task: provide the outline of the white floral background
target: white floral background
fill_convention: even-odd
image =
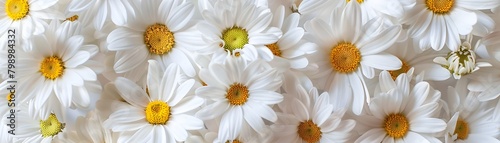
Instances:
[[[0,142],[21,142],[25,143],[44,142],[82,143],[145,142],[171,143],[175,142],[198,143],[210,142],[229,143],[361,142],[445,142],[500,143],[500,25],[500,0],[495,0],[0,0],[0,57],[1,74],[0,94],[7,97],[0,101]],[[13,84],[16,88],[15,93],[8,90]]]

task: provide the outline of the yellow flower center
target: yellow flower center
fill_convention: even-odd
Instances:
[[[360,63],[361,59],[361,54],[357,47],[354,45],[348,42],[342,42],[338,44],[331,50],[330,57],[330,61],[333,68],[337,71],[343,73],[350,73],[356,70],[358,67]]]
[[[5,9],[7,16],[11,18],[13,20],[19,20],[27,16],[29,11],[29,5],[27,0],[7,0],[5,4]]]
[[[57,118],[55,114],[51,113],[53,114],[50,114],[48,119],[44,120],[40,120],[40,131],[42,135],[42,137],[51,137],[56,135],[62,131],[64,129],[65,125],[64,123],[60,123]]]
[[[229,140],[224,143],[242,143],[242,142],[238,140],[234,140],[230,141]]]
[[[427,8],[435,14],[447,14],[452,10],[454,3],[455,0],[425,0]]]
[[[157,100],[155,101],[153,101],[149,102],[145,110],[146,118],[147,121],[151,124],[156,125],[160,124],[162,125],[166,124],[169,119],[170,115],[170,107],[166,102]]]
[[[153,54],[161,55],[169,52],[174,47],[175,43],[174,36],[172,32],[163,24],[156,24],[149,26],[146,30],[144,34],[144,42],[150,53]]]
[[[360,4],[364,2],[364,0],[356,0],[359,4],[360,2]],[[345,1],[350,2],[352,0],[347,0]]]
[[[41,62],[40,69],[41,74],[47,79],[49,79],[53,80],[61,76],[62,76],[63,73],[65,68],[64,63],[61,58],[60,58],[56,56],[52,56],[46,58]]]
[[[248,100],[249,92],[248,88],[244,85],[240,83],[235,83],[233,84],[232,84],[227,92],[226,97],[231,105],[243,105]]]
[[[246,30],[239,27],[231,27],[233,28],[229,28],[223,31],[222,36],[222,40],[223,40],[225,44],[223,48],[230,51],[232,54],[232,51],[238,49],[242,49],[244,45],[248,43],[249,40],[247,31]]]
[[[310,120],[308,120],[304,122],[299,123],[298,130],[297,132],[300,138],[304,141],[308,143],[315,143],[320,141],[322,133],[319,127],[314,123]]]
[[[407,119],[404,115],[400,114],[391,114],[387,116],[386,117],[384,121],[384,128],[386,132],[390,137],[397,138],[401,138],[404,136],[405,136],[409,129],[409,123]]]
[[[65,21],[69,21],[73,22],[77,20],[78,20],[79,16],[77,15],[73,15],[73,16],[66,18]]]
[[[276,44],[278,43],[275,43],[271,44],[265,46],[268,47],[271,51],[273,54],[274,55],[280,57],[281,57],[281,50],[280,50],[278,45]]]
[[[407,73],[409,71],[410,67],[407,63],[402,60],[400,61],[402,61],[402,65],[400,69],[396,70],[390,70],[389,72],[393,80],[397,80],[396,79],[399,75],[403,73]]]
[[[457,134],[457,138],[463,140],[467,139],[469,132],[469,130],[468,123],[462,119],[459,118],[456,124],[456,127],[454,133]]]

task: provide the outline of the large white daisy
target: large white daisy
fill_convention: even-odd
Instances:
[[[444,135],[446,143],[455,142],[500,142],[500,140],[495,138],[500,135],[500,122],[493,117],[495,116],[493,108],[489,108],[487,105],[487,102],[481,102],[477,99],[477,95],[481,93],[477,92],[470,92],[465,88],[466,84],[460,84],[461,80],[455,88],[450,86],[448,89],[448,95],[445,99],[447,106],[444,106],[446,115],[445,116],[448,121],[448,126]]]
[[[426,49],[430,47],[435,50],[441,50],[446,45],[450,50],[455,51],[460,48],[460,35],[466,35],[471,33],[474,24],[482,21],[478,19],[478,15],[474,12],[494,8],[500,5],[500,1],[496,0],[416,0],[415,6],[408,9],[407,8],[405,22],[410,25],[409,32],[411,37],[419,39],[419,45],[421,49]]]
[[[402,78],[402,82],[401,86],[391,86],[393,87],[389,92],[383,93],[374,97],[369,105],[369,114],[356,117],[356,121],[362,125],[366,126],[368,131],[364,132],[355,142],[398,142],[402,141],[411,142],[440,142],[433,134],[443,131],[446,127],[446,123],[441,119],[435,117],[436,113],[438,113],[440,109],[439,102],[439,95],[436,96],[431,94],[432,92],[427,82],[419,82],[410,90],[409,78],[406,75],[402,74],[397,78]],[[380,81],[393,81],[386,71],[384,76],[380,75]]]
[[[7,39],[7,30],[10,28],[16,28],[16,36],[22,37],[22,40],[28,42],[32,35],[37,35],[43,33],[45,29],[44,25],[48,25],[45,20],[52,19],[61,19],[62,15],[52,7],[59,1],[57,0],[0,0],[0,33],[3,35],[1,39]],[[32,47],[28,46],[23,46],[24,51],[30,51]],[[19,43],[16,44],[20,45]]]
[[[274,57],[272,52],[265,45],[275,43],[281,35],[281,31],[277,28],[268,26],[271,23],[272,17],[271,11],[267,7],[257,6],[251,1],[230,0],[226,1],[216,1],[213,5],[209,5],[209,9],[205,9],[201,12],[205,20],[197,24],[197,29],[204,35],[202,35],[204,47],[198,50],[201,54],[210,55],[213,62],[222,63],[228,54],[233,56],[240,57],[240,56],[249,61],[261,58],[270,61]]]
[[[20,59],[17,64],[17,68],[18,72],[17,76],[19,85],[25,88],[24,90],[19,90],[19,100],[24,102],[33,99],[35,107],[40,108],[48,108],[42,113],[42,117],[46,118],[52,110],[58,109],[47,109],[53,107],[61,106],[66,108],[70,107],[84,108],[88,108],[90,104],[89,93],[100,93],[100,85],[97,79],[95,69],[99,63],[90,59],[97,53],[98,49],[96,45],[88,44],[83,43],[84,37],[77,32],[79,27],[78,23],[65,22],[61,24],[53,20],[43,35],[34,36],[32,41],[33,50],[29,52],[19,52]]]
[[[147,74],[147,60],[152,59],[165,59],[170,63],[178,63],[185,73],[191,77],[195,75],[193,65],[186,63],[188,56],[187,49],[197,47],[190,43],[197,42],[195,29],[189,29],[191,19],[194,13],[194,8],[192,4],[182,1],[160,0],[134,1],[134,9],[135,13],[124,26],[120,26],[111,32],[107,38],[107,49],[111,51],[116,51],[114,66],[115,73],[125,73],[125,77],[140,83],[144,83],[146,72]]]
[[[328,23],[319,19],[313,19],[305,24],[306,34],[304,38],[309,41],[317,44],[319,48],[316,54],[312,54],[311,59],[311,64],[317,64],[319,72],[311,76],[313,79],[317,79],[318,88],[328,91],[332,97],[332,102],[340,107],[348,107],[352,105],[352,111],[356,114],[360,114],[365,103],[365,95],[368,99],[369,95],[363,75],[368,78],[374,78],[374,69],[391,70],[397,70],[401,68],[402,64],[398,58],[392,55],[382,52],[393,44],[399,36],[401,29],[400,25],[391,26],[386,29],[377,31],[364,31],[371,27],[376,27],[375,22],[369,22],[364,26],[361,21],[361,10],[359,4],[357,3],[348,3],[345,9],[338,9],[333,12],[331,19]]]
[[[275,134],[275,138],[274,142],[292,142],[297,143],[304,142],[302,143],[320,142],[324,143],[331,142],[347,142],[350,138],[350,132],[354,127],[356,123],[355,121],[350,119],[342,120],[346,109],[334,109],[332,104],[330,104],[329,94],[325,92],[320,95],[314,87],[308,94],[306,93],[306,97],[300,98],[289,97],[293,99],[288,99],[289,102],[283,104],[291,104],[287,107],[292,109],[286,110],[292,112],[286,112],[278,113],[278,121],[271,126]],[[300,88],[296,92],[301,92]],[[293,92],[288,94],[294,94]]]
[[[265,61],[259,60],[248,63],[245,62],[244,59],[230,56],[226,58],[225,64],[220,64],[214,63],[209,65],[208,69],[201,69],[200,74],[201,78],[207,85],[196,90],[196,95],[208,99],[212,103],[202,108],[196,115],[204,120],[213,119],[222,116],[218,132],[218,139],[223,141],[236,139],[238,135],[241,136],[247,136],[241,134],[243,124],[248,124],[252,129],[258,133],[262,133],[265,128],[264,119],[273,122],[277,120],[276,114],[270,106],[278,103],[283,100],[283,96],[275,91],[281,86],[281,78],[274,69],[269,66]]]
[[[145,90],[135,83],[125,78],[120,77],[114,82],[119,94],[130,105],[126,106],[122,106],[113,112],[105,122],[103,123],[105,127],[110,129],[115,132],[119,132],[120,136],[117,142],[168,142],[185,141],[188,135],[187,130],[195,130],[203,128],[203,121],[189,114],[192,111],[203,104],[203,99],[193,96],[188,95],[192,88],[195,82],[193,79],[180,82],[180,69],[177,64],[172,64],[164,71],[160,67],[156,61],[150,59],[149,64],[147,86]]]

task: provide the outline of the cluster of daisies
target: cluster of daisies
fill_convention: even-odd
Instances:
[[[123,143],[153,142],[158,143],[265,143],[402,142],[443,142],[500,143],[500,23],[500,0],[494,0],[0,0],[0,57],[1,75],[0,94],[7,97],[0,101],[0,141],[5,142]],[[15,31],[15,63],[8,61],[10,45],[8,31]],[[6,89],[13,85],[11,81],[17,81],[15,94]],[[7,69],[10,65],[16,66],[8,68],[15,71],[15,79]]]

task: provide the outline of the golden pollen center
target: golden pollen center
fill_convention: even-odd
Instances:
[[[144,42],[150,53],[153,54],[161,55],[169,52],[174,47],[175,43],[174,36],[172,32],[163,24],[156,24],[149,26],[146,30],[144,34]]]
[[[322,133],[320,129],[316,124],[311,121],[313,120],[306,120],[308,121],[301,122],[298,127],[298,131],[297,132],[300,138],[304,141],[308,143],[315,143],[320,141]]]
[[[248,43],[249,39],[247,31],[245,29],[238,27],[234,27],[226,29],[222,33],[222,37],[221,37],[224,42],[225,43],[223,48],[230,51],[232,54],[232,51],[238,49],[242,49],[244,45]]]
[[[348,42],[342,42],[333,47],[330,54],[330,61],[333,68],[337,71],[343,73],[350,73],[356,70],[358,67],[360,63],[361,59],[361,54],[357,47],[354,45]]]
[[[469,127],[467,122],[462,119],[459,118],[456,124],[456,125],[454,133],[457,134],[457,138],[463,140],[467,139],[469,132]]]
[[[149,102],[145,110],[146,118],[146,119],[150,124],[157,125],[162,125],[166,124],[169,119],[170,115],[170,107],[166,102],[157,100],[155,101],[153,101]]]
[[[390,70],[389,72],[393,80],[397,80],[396,79],[399,75],[403,73],[407,73],[409,71],[410,67],[407,63],[402,60],[400,61],[402,61],[402,65],[400,69],[396,70]]]
[[[65,124],[59,122],[55,114],[54,115],[53,113],[49,115],[48,119],[44,120],[40,120],[40,131],[42,135],[42,137],[51,137],[56,135],[64,130]]]
[[[275,43],[271,44],[265,46],[268,47],[271,51],[273,54],[274,55],[280,57],[281,57],[281,50],[280,50],[278,45],[276,44],[278,43]]]
[[[77,20],[78,20],[79,16],[78,15],[74,15],[72,16],[67,18],[64,20],[73,22]]]
[[[391,114],[387,116],[386,117],[384,121],[384,128],[386,132],[390,137],[397,138],[401,138],[404,136],[405,136],[409,129],[409,123],[407,119],[404,115],[400,114]]]
[[[29,5],[27,0],[7,0],[5,4],[5,9],[7,16],[11,18],[13,20],[19,20],[27,16],[27,15],[29,11]]]
[[[364,2],[364,0],[356,0],[359,4],[360,2],[360,4]],[[350,2],[352,0],[347,0],[345,1]]]
[[[249,92],[248,88],[242,84],[240,83],[235,83],[233,84],[232,84],[227,92],[226,97],[231,105],[243,105],[248,100]]]
[[[65,68],[64,63],[61,58],[60,58],[56,56],[50,56],[52,57],[48,57],[43,60],[40,65],[40,70],[39,70],[43,76],[47,79],[49,79],[53,80],[61,76],[62,76],[63,73]]]
[[[435,14],[446,14],[450,12],[452,10],[454,3],[455,0],[425,0],[427,8]]]

